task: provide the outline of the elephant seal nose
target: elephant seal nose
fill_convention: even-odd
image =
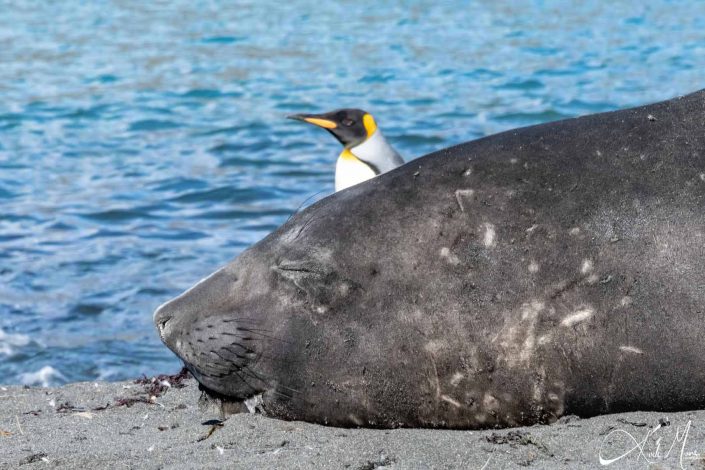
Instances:
[[[178,355],[181,351],[181,347],[190,330],[189,326],[203,318],[218,312],[222,307],[221,298],[230,291],[237,278],[221,268],[180,295],[168,301],[157,308],[153,315],[153,322],[163,343]]]

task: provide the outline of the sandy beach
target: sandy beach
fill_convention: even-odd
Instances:
[[[57,388],[0,387],[0,469],[28,468],[131,468],[138,469],[191,468],[333,468],[361,470],[388,468],[599,468],[612,461],[606,468],[703,468],[705,449],[705,411],[674,413],[625,413],[586,419],[566,417],[554,424],[501,430],[455,431],[420,429],[379,430],[334,428],[299,422],[287,422],[251,414],[234,415],[221,422],[218,407],[199,405],[200,392],[194,379],[187,378],[179,385],[167,386],[163,378],[154,381],[109,383],[101,382],[76,383]]]

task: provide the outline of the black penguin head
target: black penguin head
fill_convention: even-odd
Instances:
[[[354,147],[362,143],[376,131],[377,127],[375,121],[369,113],[359,109],[349,109],[340,109],[321,114],[299,114],[288,116],[288,118],[307,122],[326,129],[346,148]]]

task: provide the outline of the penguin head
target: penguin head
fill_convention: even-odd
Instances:
[[[372,136],[377,129],[377,126],[373,117],[368,113],[360,109],[350,109],[346,108],[320,114],[296,114],[287,117],[291,119],[303,121],[324,128],[329,132],[346,148],[352,148],[362,143]]]

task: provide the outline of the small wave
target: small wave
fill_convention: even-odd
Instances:
[[[21,383],[25,385],[32,385],[44,387],[48,387],[59,382],[65,383],[69,380],[60,372],[51,366],[44,366],[39,371],[23,373],[19,376]]]
[[[359,83],[369,84],[382,83],[387,83],[395,79],[395,73],[375,73],[373,74],[367,74],[358,80]]]
[[[240,157],[235,157],[231,158],[227,158],[222,160],[219,166],[223,168],[232,167],[249,167],[262,168],[278,166],[296,167],[302,165],[299,163],[294,161],[279,159],[275,160],[271,159],[266,160],[262,159],[251,159]]]
[[[544,88],[545,86],[541,81],[534,79],[528,79],[526,80],[515,80],[507,82],[495,87],[496,89],[507,90],[514,90],[525,91],[536,90]]]
[[[138,237],[142,239],[155,239],[177,241],[191,241],[205,239],[211,236],[207,234],[199,231],[186,230],[176,231],[172,229],[169,231],[157,231],[152,233],[138,234]]]
[[[277,229],[279,225],[275,224],[247,224],[249,225],[244,225],[240,227],[243,230],[260,231],[266,234],[273,231]]]
[[[83,107],[71,110],[59,116],[59,117],[71,119],[96,119],[101,117],[105,112],[110,110],[110,106],[103,104],[89,107]]]
[[[483,80],[488,80],[496,78],[502,77],[502,73],[498,71],[485,68],[479,68],[462,73],[462,76],[476,80],[480,81]]]
[[[396,137],[395,136],[395,140],[402,142],[406,145],[413,147],[413,146],[430,145],[440,145],[446,143],[446,140],[439,136],[435,135],[429,135],[410,133]]]
[[[31,341],[29,337],[26,335],[15,333],[16,334],[7,333],[0,328],[0,355],[9,356],[13,355],[18,347],[22,347],[28,345]]]
[[[26,234],[3,234],[5,235],[0,235],[0,242],[8,242],[24,238]]]
[[[266,132],[271,126],[261,122],[254,121],[243,125],[220,127],[205,131],[200,131],[193,134],[195,136],[233,135],[243,133],[249,135],[254,135],[261,132]],[[217,146],[210,150],[211,151],[216,152],[222,149]],[[228,150],[226,145],[222,150]]]
[[[130,131],[158,131],[174,129],[182,126],[178,123],[171,121],[158,120],[150,119],[145,120],[141,120],[131,123],[128,129]]]
[[[16,197],[16,194],[10,191],[5,189],[1,186],[0,187],[0,199],[11,199]]]
[[[91,303],[79,303],[70,309],[70,313],[76,316],[95,316],[101,314],[107,307],[103,305]]]
[[[180,177],[173,177],[154,182],[149,185],[156,191],[177,191],[199,189],[203,189],[208,187],[207,181],[192,178]]]
[[[170,199],[171,202],[186,203],[216,202],[231,201],[240,203],[261,201],[274,198],[275,195],[264,189],[260,190],[250,189],[241,189],[228,186],[225,186],[203,191],[194,191],[186,193]]]
[[[119,80],[120,79],[118,76],[110,74],[103,74],[89,80],[89,84],[91,82],[97,82],[106,84],[109,83],[113,83]]]
[[[139,209],[109,209],[103,211],[79,214],[76,214],[83,218],[103,222],[127,222],[136,219],[154,217],[147,212]]]
[[[204,37],[201,41],[202,43],[211,44],[230,44],[243,41],[247,38],[244,36],[212,36],[210,37]]]
[[[89,234],[82,237],[82,239],[89,240],[95,239],[104,238],[120,237],[130,235],[131,233],[126,231],[122,231],[105,229],[99,229],[94,231]]]
[[[266,150],[276,143],[267,138],[262,138],[253,142],[247,143],[227,143],[218,145],[211,148],[207,151],[213,154],[231,154],[235,153],[254,154]],[[266,165],[268,162],[258,159],[257,160],[258,162],[262,162]]]
[[[552,47],[534,46],[529,47],[522,47],[521,50],[528,53],[537,55],[542,56],[554,56],[560,53],[561,51],[560,49]]]
[[[250,211],[240,210],[217,210],[202,212],[188,217],[191,219],[224,220],[245,220],[257,217],[275,216],[278,217],[287,217],[291,215],[293,211],[286,209],[274,209],[268,210],[254,210]]]
[[[238,92],[223,92],[216,89],[200,88],[191,89],[179,95],[179,97],[183,98],[198,99],[206,99],[229,98],[237,98],[242,96],[242,93]]]
[[[47,230],[56,231],[69,231],[76,230],[76,227],[72,225],[67,224],[63,222],[55,222],[47,227]]]
[[[542,111],[532,112],[506,113],[498,115],[494,118],[498,122],[506,122],[518,125],[530,125],[570,118],[574,116],[564,114],[552,109]]]
[[[317,178],[322,178],[326,180],[329,178],[332,182],[332,177],[330,172],[322,170],[320,171],[312,170],[310,171],[301,169],[299,170],[288,170],[270,171],[272,175],[284,177],[285,179],[296,178],[306,178],[310,177]]]

